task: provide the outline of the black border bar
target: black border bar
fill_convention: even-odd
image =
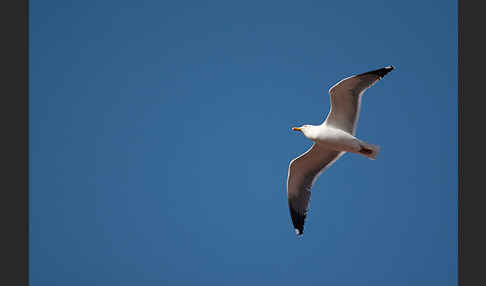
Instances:
[[[28,0],[7,1],[0,1],[0,49],[1,53],[0,70],[1,85],[0,94],[0,145],[1,149],[0,166],[1,181],[0,194],[0,216],[1,258],[0,285],[28,285],[29,258],[28,253],[29,214],[28,193],[29,182],[28,169],[28,122],[29,118],[28,109],[28,47],[29,36],[28,31],[29,19]]]

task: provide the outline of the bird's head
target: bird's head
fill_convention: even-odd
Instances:
[[[303,133],[307,138],[311,139],[313,138],[314,128],[317,126],[309,125],[303,125],[300,127],[293,127],[292,130],[295,131],[299,131]]]

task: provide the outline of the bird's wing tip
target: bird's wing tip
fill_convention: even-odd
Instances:
[[[291,201],[289,199],[289,206],[292,222],[297,236],[301,236],[303,233],[305,221],[307,215],[307,211],[301,214],[293,209]]]
[[[378,75],[380,79],[382,78],[390,72],[396,68],[392,65],[389,66],[385,67],[384,68],[373,71],[370,72],[370,73]]]
[[[354,77],[358,77],[371,74],[378,76],[379,79],[383,78],[384,76],[396,68],[392,65],[391,65],[379,69],[370,71],[360,74]]]

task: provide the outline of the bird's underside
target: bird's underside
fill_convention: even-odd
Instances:
[[[311,189],[316,179],[342,155],[344,154],[344,149],[333,148],[329,146],[314,143],[310,149],[300,156],[294,159],[290,163],[288,173],[287,188],[288,200],[290,213],[293,225],[298,235],[303,235],[304,226],[311,195]],[[331,105],[329,114],[325,121],[318,128],[323,128],[330,127],[350,135],[354,138],[355,131],[360,111],[361,97],[365,90],[370,87],[392,70],[395,68],[390,66],[346,78],[337,83],[329,90]],[[368,157],[372,159],[376,158],[378,147],[358,140],[362,144],[360,149],[356,149],[357,153]]]

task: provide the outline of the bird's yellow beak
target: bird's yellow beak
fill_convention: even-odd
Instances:
[[[303,130],[299,127],[293,127],[292,130],[295,131],[301,131]]]

